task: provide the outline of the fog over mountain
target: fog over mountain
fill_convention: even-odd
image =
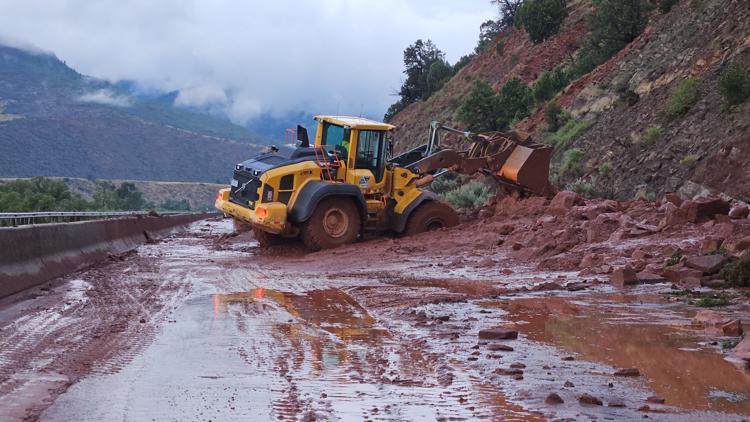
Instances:
[[[236,123],[247,124],[259,116],[280,116],[298,112],[363,114],[379,118],[395,99],[391,94],[400,87],[403,49],[418,38],[430,38],[444,51],[451,62],[470,52],[476,43],[479,24],[497,13],[492,5],[485,0],[467,2],[414,0],[410,1],[388,0],[373,2],[334,0],[224,1],[140,0],[124,2],[117,0],[5,0],[0,3],[0,41],[27,48],[32,47],[52,52],[81,73],[113,81],[132,80],[140,91],[178,92],[174,100],[177,105],[196,107],[227,115]],[[102,92],[88,99],[95,101],[125,101]]]

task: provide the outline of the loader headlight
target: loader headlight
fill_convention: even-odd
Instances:
[[[263,220],[268,216],[268,210],[265,208],[259,207],[255,210],[256,216],[258,219]]]

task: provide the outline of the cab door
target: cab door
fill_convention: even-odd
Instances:
[[[352,135],[353,145],[353,155],[354,162],[350,164],[347,170],[347,182],[358,186],[364,195],[382,193],[385,185],[385,171],[387,142],[385,131],[367,130],[355,130]]]

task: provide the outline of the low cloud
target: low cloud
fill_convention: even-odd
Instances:
[[[103,89],[97,91],[89,92],[78,97],[78,101],[88,103],[94,103],[118,107],[128,107],[132,105],[133,101],[131,97],[123,95],[116,94],[109,90]]]
[[[267,112],[276,115],[292,112],[364,114],[378,118],[395,99],[392,94],[400,85],[403,77],[402,51],[418,38],[430,38],[445,52],[451,62],[472,51],[477,41],[479,24],[497,13],[488,0],[467,1],[443,0],[384,0],[373,2],[354,0],[278,0],[273,2],[250,0],[96,0],[5,0],[0,3],[0,37],[12,38],[51,51],[81,73],[114,81],[122,79],[136,81],[144,90],[177,91],[177,105],[206,106],[224,112],[237,122],[242,123]],[[110,101],[113,97],[97,93],[92,100]]]

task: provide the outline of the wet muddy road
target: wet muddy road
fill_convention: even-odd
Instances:
[[[229,221],[196,222],[186,233],[140,248],[135,252],[0,303],[0,420],[173,420],[177,421],[272,420],[630,420],[742,420],[750,416],[750,372],[725,358],[723,347],[730,339],[691,324],[697,309],[664,295],[668,285],[643,286],[623,292],[591,281],[583,289],[575,273],[545,273],[518,265],[499,271],[481,265],[482,255],[462,257],[471,265],[445,265],[457,258],[434,237],[429,246],[384,238],[344,250],[305,255],[292,251],[281,256],[260,252],[249,237],[225,237],[232,229]],[[517,331],[518,338],[503,340],[479,339],[480,330],[494,327]],[[550,282],[568,283],[569,289],[528,291],[524,288]],[[723,311],[746,321],[750,313],[747,305],[739,304]],[[616,370],[637,368],[638,376],[616,376]],[[600,405],[578,401],[585,393],[600,401]],[[564,403],[549,402],[549,393],[556,393]],[[501,251],[490,258],[502,263]]]

